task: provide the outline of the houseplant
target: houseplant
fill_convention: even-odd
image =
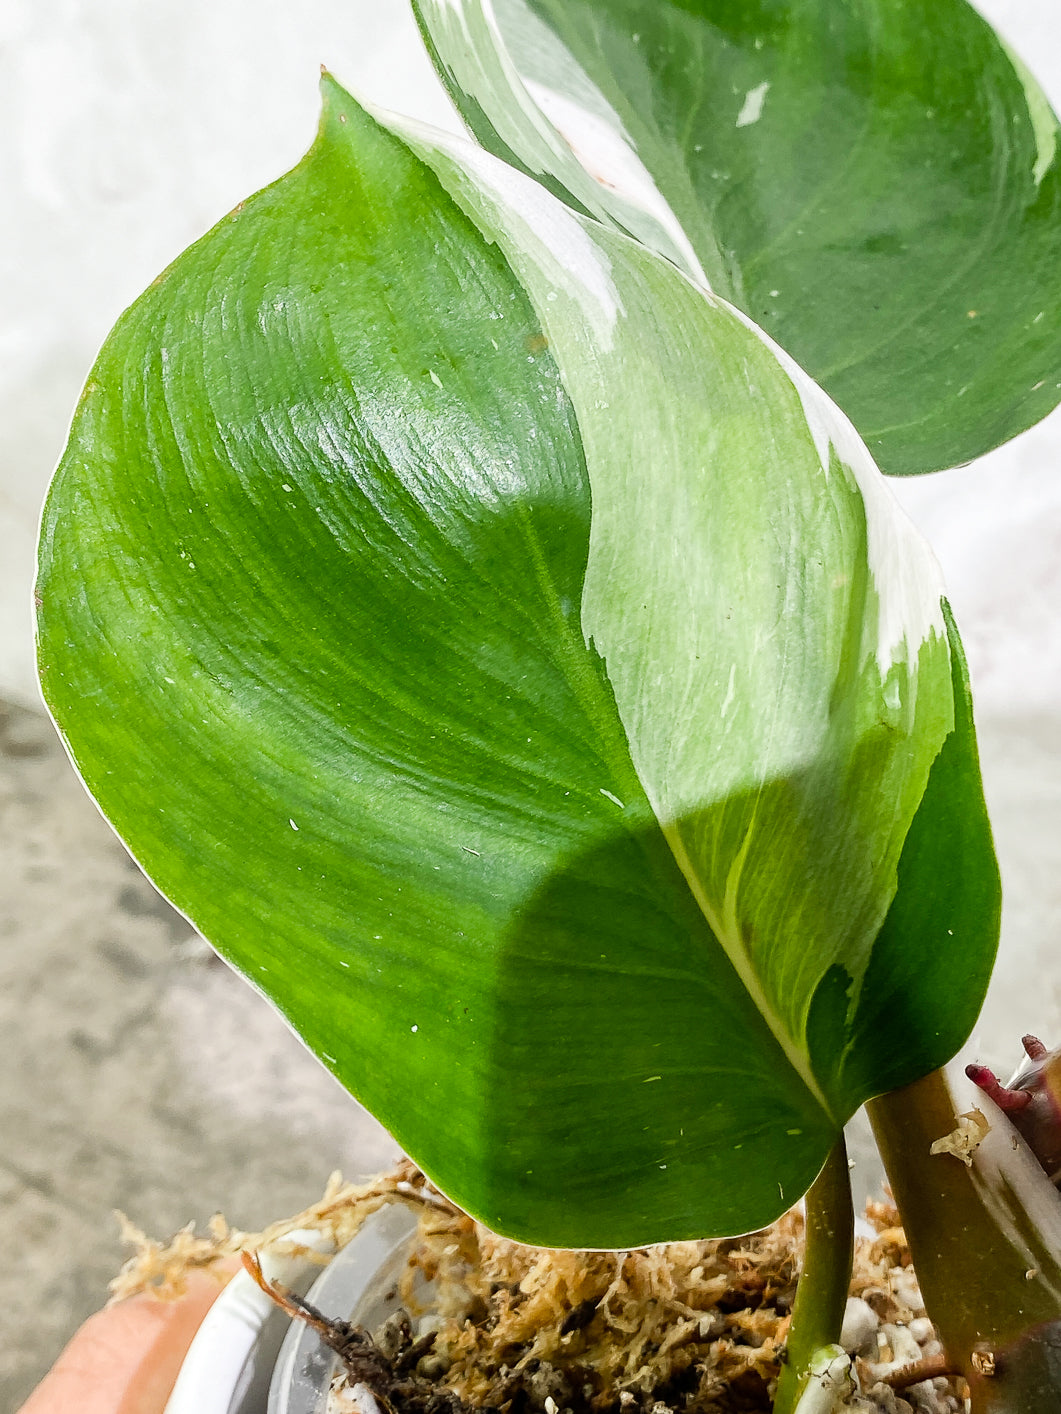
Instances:
[[[424,32],[479,136],[516,165],[399,120],[369,115],[327,77],[321,133],[304,164],[238,209],[166,272],[118,325],[90,378],[44,514],[39,589],[41,683],[87,785],[154,880],[259,987],[457,1201],[500,1231],[546,1243],[617,1247],[760,1227],[807,1189],[813,1234],[843,1195],[842,1121],[870,1098],[933,1313],[980,1409],[1053,1408],[1055,1376],[1035,1365],[1057,1318],[1058,1199],[1020,1147],[985,1143],[970,1165],[926,1151],[957,1124],[938,1069],[969,1034],[994,956],[999,899],[960,647],[930,553],[898,511],[854,426],[790,355],[831,390],[889,471],[927,471],[985,450],[1043,414],[1058,398],[1056,123],[1032,82],[965,5],[762,6],[560,7],[420,7]],[[836,1337],[850,1244],[812,1239],[778,1409],[795,1407],[815,1353]],[[997,1211],[998,1185],[1024,1185],[1037,1236],[1013,1232]],[[955,1215],[962,1240],[932,1257]]]

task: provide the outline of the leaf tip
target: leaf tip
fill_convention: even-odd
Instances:
[[[343,114],[358,108],[355,100],[328,69],[326,65],[322,64],[319,88],[321,96],[323,120],[339,118]]]

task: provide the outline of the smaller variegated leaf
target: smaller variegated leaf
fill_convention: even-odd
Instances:
[[[884,471],[914,474],[966,462],[1031,426],[1061,401],[1061,177],[1057,120],[1035,79],[964,0],[488,0],[413,0],[440,73],[480,142],[549,185],[575,207],[627,231],[742,308],[792,354],[849,414]]]

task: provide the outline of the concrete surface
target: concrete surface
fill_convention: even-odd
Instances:
[[[121,1208],[150,1234],[163,1237],[193,1218],[202,1223],[218,1210],[249,1231],[312,1203],[334,1167],[355,1178],[385,1167],[398,1152],[390,1139],[316,1062],[271,1008],[206,948],[138,871],[86,796],[45,717],[0,703],[0,856],[5,861],[0,911],[0,1208],[7,1256],[0,1266],[0,1411],[15,1410],[81,1319],[104,1302],[107,1282],[123,1260],[113,1208]]]

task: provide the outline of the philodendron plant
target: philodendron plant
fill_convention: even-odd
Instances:
[[[967,460],[1030,425],[1061,399],[1061,181],[1056,122],[1033,79],[962,0],[419,0],[419,20],[438,67],[481,146],[360,106],[327,75],[319,137],[299,167],[237,208],[170,267],[120,320],[90,376],[44,513],[38,602],[42,690],[89,789],[155,883],[260,990],[455,1201],[499,1232],[546,1245],[620,1247],[749,1231],[808,1194],[808,1247],[776,1410],[824,1399],[849,1274],[852,1231],[843,1124],[867,1100],[949,1366],[969,1378],[976,1411],[1057,1411],[1061,1397],[1061,1199],[1015,1130],[985,1096],[991,1133],[965,1139],[940,1069],[970,1034],[994,960],[1000,899],[961,648],[931,552],[898,507],[881,472],[921,473]]]

